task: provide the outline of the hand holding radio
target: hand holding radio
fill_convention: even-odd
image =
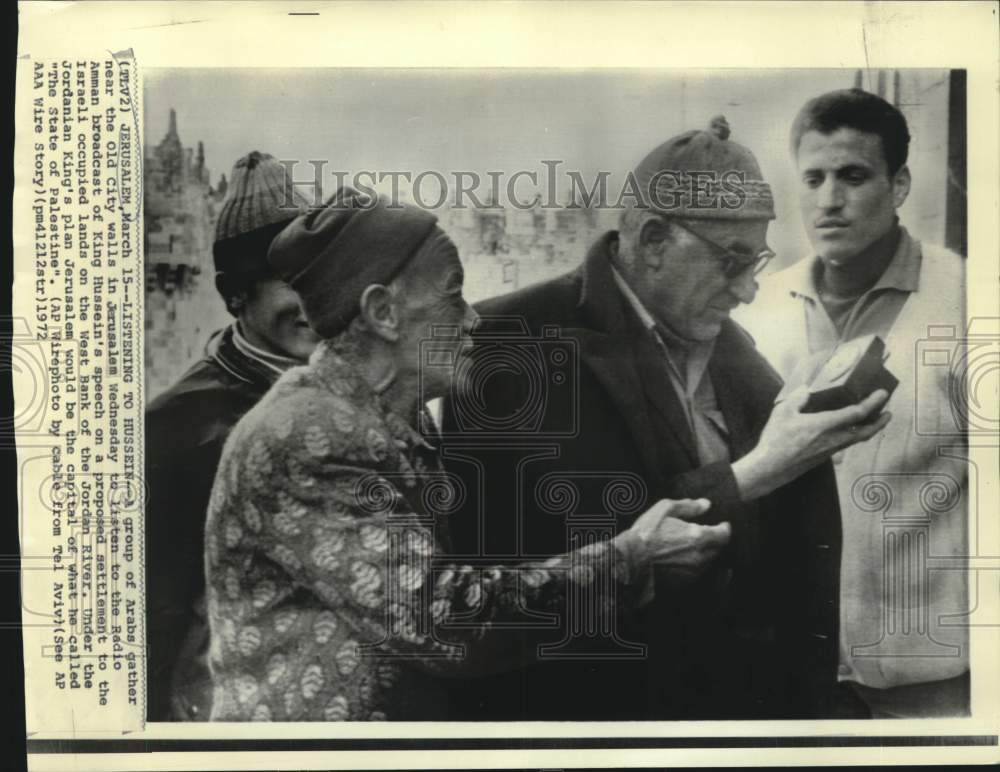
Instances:
[[[742,496],[746,499],[758,498],[793,480],[846,447],[869,439],[883,429],[891,419],[891,413],[881,412],[899,381],[884,368],[884,343],[876,336],[865,336],[838,347],[828,354],[811,361],[811,370],[800,385],[790,384],[780,395],[755,449],[732,465]]]

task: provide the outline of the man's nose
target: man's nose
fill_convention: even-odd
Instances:
[[[818,190],[817,197],[817,204],[819,208],[826,210],[837,209],[843,206],[843,190],[841,185],[836,179],[831,177],[824,181]]]
[[[749,269],[747,269],[729,281],[729,291],[742,303],[749,304],[754,300],[758,286],[753,271]]]

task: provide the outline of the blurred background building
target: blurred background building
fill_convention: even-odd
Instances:
[[[178,131],[176,112],[171,108],[166,134],[158,144],[146,147],[144,155],[145,295],[145,366],[147,395],[152,398],[178,378],[200,355],[210,333],[226,324],[229,317],[215,288],[212,258],[212,240],[217,212],[226,191],[225,175],[213,189],[205,162],[203,143],[198,142],[196,151],[182,144]]]

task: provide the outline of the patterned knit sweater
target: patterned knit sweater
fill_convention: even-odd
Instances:
[[[440,465],[437,451],[403,419],[384,408],[376,394],[357,376],[359,356],[349,333],[320,345],[309,365],[289,370],[233,430],[224,449],[210,501],[206,531],[206,572],[211,633],[210,664],[214,687],[212,720],[301,721],[441,719],[447,706],[443,678],[479,675],[525,665],[537,647],[511,644],[510,623],[523,622],[532,611],[558,615],[585,587],[599,614],[613,614],[616,607],[634,600],[624,589],[625,559],[607,540],[546,561],[512,567],[475,567],[449,564],[437,556],[447,551],[446,519],[462,495]]]

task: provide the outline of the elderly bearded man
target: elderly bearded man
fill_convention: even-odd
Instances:
[[[149,405],[146,416],[147,544],[149,721],[209,719],[211,686],[206,662],[208,635],[204,606],[204,542],[205,514],[219,457],[229,430],[287,368],[305,362],[319,339],[305,321],[296,293],[275,275],[265,260],[272,238],[308,205],[285,184],[285,170],[272,156],[255,151],[235,162],[227,195],[218,216],[213,249],[217,288],[235,322],[211,337],[202,359]]]
[[[638,626],[619,628],[622,639],[649,644],[648,659],[552,658],[520,677],[468,685],[462,710],[483,719],[577,720],[811,717],[824,714],[835,683],[839,521],[830,454],[879,430],[890,416],[875,417],[887,396],[884,391],[844,410],[803,415],[804,390],[773,406],[782,384],[729,314],[734,307],[754,300],[754,272],[767,259],[766,232],[774,213],[770,191],[750,150],[729,140],[729,127],[721,116],[709,131],[687,131],[652,150],[632,175],[643,200],[623,212],[621,230],[601,236],[577,271],[478,305],[481,371],[497,374],[483,379],[477,397],[485,425],[521,411],[532,385],[508,368],[490,369],[490,361],[510,319],[523,323],[538,340],[551,325],[578,347],[577,424],[563,437],[463,438],[468,400],[448,400],[444,425],[455,473],[504,480],[504,469],[520,469],[523,479],[492,490],[483,500],[482,531],[473,531],[475,516],[455,518],[455,547],[471,555],[554,554],[566,550],[567,527],[534,496],[540,482],[554,475],[632,474],[644,480],[649,498],[706,497],[713,503],[708,516],[731,522],[733,533],[728,553],[696,585],[679,589],[655,577],[655,601],[646,608]],[[603,512],[606,507],[600,496],[580,497],[580,513]],[[550,396],[544,411],[560,410],[560,401]]]
[[[451,382],[451,369],[421,373],[421,345],[437,328],[451,329],[450,353],[456,359],[469,344],[469,330],[476,317],[462,295],[463,271],[455,246],[429,213],[342,189],[324,209],[296,219],[273,243],[268,259],[299,293],[310,324],[323,338],[307,366],[288,371],[234,429],[223,453],[212,494],[206,530],[214,720],[328,720],[439,719],[446,716],[446,693],[440,678],[498,671],[522,662],[522,647],[512,647],[503,625],[527,608],[548,613],[561,608],[575,585],[595,588],[604,615],[631,601],[626,586],[642,582],[648,567],[658,561],[676,575],[697,573],[728,541],[729,525],[700,526],[667,515],[699,516],[708,506],[706,501],[658,502],[620,535],[549,560],[512,568],[443,565],[434,560],[447,544],[447,518],[436,518],[435,504],[448,479],[442,476],[439,455],[421,429],[421,398],[444,394]]]
[[[829,92],[804,105],[792,128],[792,152],[798,168],[801,215],[816,254],[768,278],[757,302],[742,318],[764,354],[791,381],[839,343],[874,333],[884,338],[890,357],[887,364],[900,382],[892,401],[894,424],[868,442],[850,448],[835,458],[845,538],[841,573],[839,678],[844,685],[844,709],[850,716],[850,694],[860,699],[861,716],[918,718],[969,714],[968,628],[956,620],[968,610],[967,575],[958,560],[967,555],[966,521],[968,488],[964,430],[949,407],[952,394],[959,393],[949,367],[922,367],[915,351],[934,326],[959,332],[964,329],[964,259],[952,252],[914,239],[899,222],[896,212],[906,199],[912,182],[907,162],[909,131],[900,110],[875,95],[854,89]],[[906,537],[887,528],[901,519],[924,524]],[[890,489],[886,512],[872,511],[870,494]],[[951,558],[952,570],[926,570],[928,555]],[[929,504],[925,493],[932,488],[942,495]]]

